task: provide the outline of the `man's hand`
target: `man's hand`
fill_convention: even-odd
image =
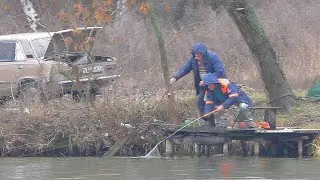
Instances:
[[[171,80],[170,78],[170,83],[173,84],[177,81],[176,78],[172,78]]]
[[[216,112],[224,110],[224,109],[223,105],[221,105],[217,107],[214,111]]]

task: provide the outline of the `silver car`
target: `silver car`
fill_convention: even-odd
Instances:
[[[84,92],[88,92],[93,95],[99,92],[99,90],[119,76],[115,73],[116,58],[111,56],[94,56],[90,55],[94,41],[101,27],[88,27],[84,28],[71,29],[54,32],[44,32],[28,33],[4,35],[0,36],[0,97],[4,100],[11,97],[23,97],[24,92],[32,88],[43,93],[41,95],[50,96],[62,95],[68,93],[77,96]]]

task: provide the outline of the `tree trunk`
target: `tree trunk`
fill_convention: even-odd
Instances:
[[[290,111],[295,101],[293,93],[291,88],[287,81],[285,74],[282,69],[281,65],[278,63],[276,55],[273,49],[265,31],[263,27],[259,22],[256,14],[254,9],[248,4],[247,0],[225,0],[224,5],[226,9],[230,16],[236,24],[239,29],[249,48],[252,53],[260,66],[260,72],[265,85],[265,88],[268,93],[269,98],[271,106],[278,106],[283,107],[285,111]]]
[[[175,102],[172,87],[170,83],[170,75],[168,66],[168,62],[165,47],[164,40],[159,26],[157,25],[156,20],[154,16],[150,10],[149,15],[151,21],[152,27],[157,39],[161,58],[161,65],[165,82],[168,94],[168,96],[169,104],[168,104],[170,112],[170,116],[174,124],[179,125],[181,122],[178,116],[178,114],[175,107]]]
[[[38,14],[34,8],[32,2],[29,0],[21,0],[21,4],[23,8],[23,10],[24,12],[27,17],[27,19],[30,25],[30,27],[34,32],[38,32],[40,29],[39,25],[39,21],[40,19]]]
[[[125,4],[125,0],[118,0],[117,2],[117,6],[116,21],[118,26],[122,26],[122,23],[123,17],[122,17],[124,13],[126,7]]]

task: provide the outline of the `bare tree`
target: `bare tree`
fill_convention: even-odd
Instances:
[[[149,4],[142,4],[140,8],[140,10],[144,13],[149,16],[153,30],[157,39],[160,54],[161,66],[166,86],[168,95],[170,115],[174,124],[180,124],[181,122],[178,116],[178,114],[175,107],[175,103],[172,86],[171,87],[170,80],[170,75],[168,65],[168,61],[166,52],[165,47],[165,45],[162,33],[160,28],[156,21],[155,15],[153,14]]]
[[[291,88],[287,81],[285,74],[278,60],[275,52],[272,46],[262,25],[259,21],[256,14],[254,9],[250,6],[247,0],[224,0],[226,1],[221,1],[226,9],[230,16],[236,24],[247,44],[251,52],[254,56],[260,67],[260,72],[270,99],[270,104],[274,106],[279,106],[283,107],[286,111],[290,111],[295,101],[293,93]],[[217,5],[217,3],[211,3],[213,9],[216,9],[218,7],[212,5]]]

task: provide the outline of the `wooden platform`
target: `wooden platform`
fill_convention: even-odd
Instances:
[[[231,140],[239,140],[242,142],[251,141],[255,142],[254,149],[255,147],[255,154],[259,156],[259,147],[262,142],[270,142],[277,146],[281,146],[289,142],[293,143],[297,152],[298,156],[302,156],[305,148],[307,144],[309,144],[315,139],[319,139],[320,135],[320,129],[307,129],[278,127],[277,129],[271,130],[252,128],[254,129],[238,129],[224,128],[204,126],[205,127],[188,127],[177,132],[169,141],[173,141],[170,143],[168,141],[168,145],[172,146],[172,143],[177,139],[181,139],[186,138],[193,139],[195,144],[199,144],[199,142],[209,142],[207,145],[213,145],[209,141],[217,142],[217,145],[221,145],[223,143],[224,154],[228,154],[228,143]],[[180,128],[176,126],[174,127],[167,127],[162,129],[169,135],[173,133]],[[221,141],[221,139],[226,139],[226,141]],[[200,144],[205,145],[207,144],[203,143]],[[167,149],[171,149],[169,146]]]
[[[307,136],[315,136],[320,135],[320,129],[312,129],[286,128],[278,128],[274,130],[256,129],[258,128],[248,129],[233,129],[229,128],[225,129],[224,128],[208,127],[189,127],[179,131],[176,135],[179,136],[183,135],[187,136],[193,134],[202,135],[200,134],[214,136],[227,137],[233,140],[248,140],[260,138],[267,139],[274,139],[272,138],[277,137],[281,136],[283,138],[295,138]],[[169,134],[170,134],[177,130],[179,128],[175,127],[170,127],[172,128],[164,128],[163,130]]]
[[[188,142],[192,141],[195,145],[195,149],[201,144],[206,146],[219,145],[223,144],[224,155],[228,153],[228,142],[235,140],[240,140],[242,144],[247,141],[254,141],[255,145],[254,146],[256,156],[259,154],[259,149],[261,144],[271,143],[274,149],[275,146],[287,148],[286,147],[287,144],[289,148],[297,150],[298,156],[302,156],[306,146],[313,147],[309,145],[316,141],[320,144],[320,129],[305,129],[285,127],[277,127],[276,120],[277,111],[281,109],[280,107],[254,107],[250,109],[254,118],[256,111],[264,111],[263,115],[263,120],[271,125],[269,130],[263,129],[247,129],[212,127],[207,126],[201,127],[187,127],[177,132],[166,142],[168,147],[166,149],[170,150],[173,142],[182,142]],[[169,135],[173,133],[182,126],[165,125],[167,126],[161,126],[163,131]],[[319,147],[317,151],[320,157],[320,145],[315,145],[314,147]],[[234,124],[238,122],[238,117],[236,116],[234,120]],[[166,153],[170,153],[169,151]],[[291,147],[296,146],[293,148]]]

